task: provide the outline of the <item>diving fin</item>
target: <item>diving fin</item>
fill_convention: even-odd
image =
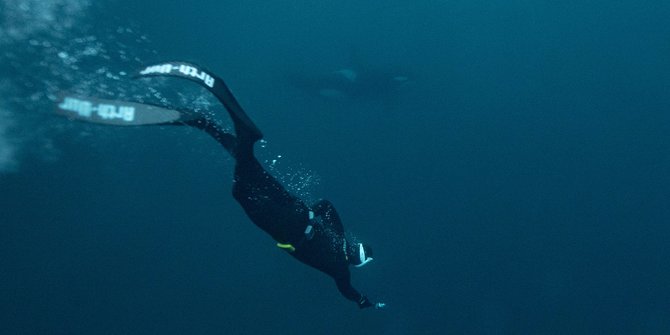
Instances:
[[[165,108],[148,104],[113,100],[102,99],[93,97],[86,97],[70,94],[64,94],[57,106],[57,114],[64,116],[72,120],[76,120],[99,124],[121,126],[161,125],[180,124],[198,119],[198,116],[189,114],[179,111]]]
[[[141,77],[158,76],[178,77],[190,80],[197,83],[205,88],[213,94],[225,107],[233,120],[236,127],[236,132],[238,136],[243,136],[255,142],[263,137],[262,133],[249,117],[240,105],[226,84],[221,78],[197,65],[185,62],[176,61],[147,66],[136,75],[135,78]],[[243,125],[243,128],[238,127]]]

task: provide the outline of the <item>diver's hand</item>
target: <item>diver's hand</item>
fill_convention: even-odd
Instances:
[[[362,296],[358,303],[359,308],[362,309],[372,307],[374,307],[374,309],[382,309],[386,308],[386,304],[381,302],[375,303],[369,302],[371,301],[367,298],[368,297]]]
[[[359,301],[358,303],[358,307],[361,309],[367,308],[375,306],[374,304],[370,302],[368,298],[364,296],[362,296]]]

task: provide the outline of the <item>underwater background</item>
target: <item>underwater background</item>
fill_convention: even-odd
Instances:
[[[669,1],[297,1],[259,1],[1,0],[0,9],[0,334],[670,334],[670,27]],[[251,223],[231,195],[233,160],[210,138],[196,130],[179,127],[104,127],[55,117],[55,105],[64,92],[190,107],[229,121],[208,93],[178,79],[133,80],[132,74],[143,66],[167,60],[186,60],[201,64],[223,77],[266,137],[256,148],[259,158],[293,192],[310,201],[325,197],[336,205],[347,230],[374,246],[375,261],[362,269],[352,269],[353,285],[373,300],[388,303],[387,310],[361,310],[338,294],[332,279],[291,259]],[[390,94],[361,94],[377,85],[357,86],[358,98],[319,95],[292,84],[288,78],[354,70],[401,76],[408,82]]]

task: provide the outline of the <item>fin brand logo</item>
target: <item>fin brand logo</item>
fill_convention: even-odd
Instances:
[[[94,104],[90,101],[70,97],[66,97],[61,104],[57,105],[61,110],[76,113],[78,117],[87,118],[92,118],[95,112],[98,117],[105,120],[118,119],[129,122],[135,121],[135,108],[131,106],[115,105],[102,103],[98,104]]]
[[[140,75],[165,74],[173,74],[192,79],[196,79],[202,81],[207,87],[213,88],[216,80],[206,72],[191,65],[167,63],[163,64],[150,66],[139,72]]]

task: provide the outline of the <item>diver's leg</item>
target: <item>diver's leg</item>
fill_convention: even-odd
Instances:
[[[253,161],[257,160],[255,159],[253,150],[254,144],[262,138],[262,134],[260,131],[237,103],[235,103],[233,108],[231,108],[230,104],[225,104],[226,109],[228,112],[234,125],[236,142],[236,151],[234,155],[238,162],[246,160]],[[234,99],[231,93],[230,97]]]
[[[235,144],[235,153],[233,154],[238,162],[238,164],[246,162],[257,163],[254,154],[254,144],[262,138],[263,136],[260,131],[237,103],[232,94],[228,94],[225,98],[229,98],[220,100],[228,102],[223,105],[230,116],[234,126],[236,143]]]
[[[235,132],[235,136],[226,131],[218,124],[205,118],[198,119],[184,122],[186,124],[204,131],[216,140],[237,160],[255,160],[253,149],[254,144],[263,137],[258,129],[245,114],[241,118],[236,111],[241,111],[241,108],[237,108],[226,108],[233,122]]]
[[[215,123],[206,119],[197,119],[184,122],[184,124],[204,131],[208,134],[223,146],[231,155],[231,156],[236,157],[236,138],[231,134],[225,131],[222,127]]]
[[[247,136],[242,135],[243,141],[239,141],[239,135],[237,137],[225,131],[217,124],[211,121],[204,119],[189,121],[182,123],[189,126],[202,130],[208,134],[223,146],[231,155],[235,160],[235,164],[233,186],[233,197],[245,207],[251,206],[253,202],[255,192],[267,193],[264,190],[268,188],[268,184],[272,185],[273,178],[264,170],[254,155],[253,150],[254,141]],[[243,135],[245,130],[243,126],[238,125],[239,119],[234,118],[235,128],[241,130]]]
[[[240,142],[247,142],[254,143],[264,137],[260,131],[246,114],[240,106],[236,103],[232,109],[230,104],[224,104],[232,120],[234,125],[235,133]]]

